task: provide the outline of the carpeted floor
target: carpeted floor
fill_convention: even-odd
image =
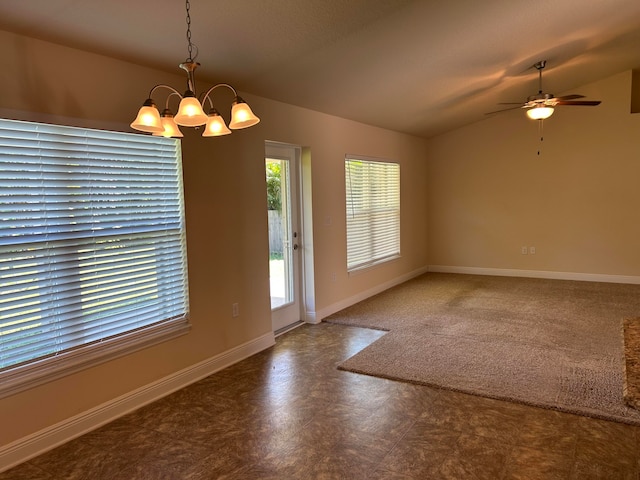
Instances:
[[[390,332],[340,365],[341,369],[382,377],[422,384],[632,424],[640,425],[640,412],[626,405],[623,398],[624,364],[622,319],[640,316],[640,285],[634,285],[452,274],[428,273],[357,304],[324,319],[328,322],[386,330]]]
[[[626,318],[623,323],[624,347],[624,371],[625,375],[624,380],[624,398],[627,404],[635,409],[640,410],[640,318]]]

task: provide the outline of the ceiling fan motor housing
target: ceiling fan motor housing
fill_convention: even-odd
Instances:
[[[538,94],[529,96],[527,99],[527,103],[524,105],[525,107],[529,106],[530,107],[542,104],[547,105],[551,105],[555,104],[554,99],[555,101],[555,96],[550,93],[545,93],[539,92]]]

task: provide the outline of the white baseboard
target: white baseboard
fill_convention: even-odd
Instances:
[[[488,268],[435,265],[428,265],[427,272],[452,273],[482,275],[536,278],[583,281],[611,283],[636,284],[640,284],[640,276],[633,276],[585,273],[569,272],[544,271],[530,270]]]
[[[180,389],[274,345],[276,340],[271,332],[253,340],[152,383],[35,433],[4,446],[0,447],[0,472],[8,469],[56,447]]]
[[[398,285],[418,276],[428,271],[428,267],[423,267],[413,271],[367,290],[328,306],[316,312],[317,323],[330,315],[384,291],[394,286]]]
[[[317,319],[317,315],[315,311],[311,311],[307,310],[305,313],[305,317],[304,321],[307,323],[312,324],[317,324],[321,321]]]

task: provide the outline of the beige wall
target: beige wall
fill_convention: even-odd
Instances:
[[[552,117],[544,122],[544,142],[540,144],[537,125],[517,109],[437,137],[429,141],[428,184],[428,261],[430,265],[565,272],[634,276],[640,275],[640,187],[640,115],[630,115],[631,71],[565,93],[579,93],[603,101],[599,107],[559,107]],[[521,255],[521,246],[536,246],[536,255]]]
[[[327,310],[337,303],[426,266],[426,141],[256,97],[243,95],[263,121],[257,126],[219,139],[202,139],[192,131],[184,131],[183,156],[192,330],[189,334],[0,400],[0,445],[4,445],[51,426],[157,380],[269,333],[271,329],[268,272],[268,246],[264,160],[264,140],[273,140],[301,145],[310,151],[314,220],[315,311]],[[130,131],[128,124],[154,84],[163,82],[176,86],[184,85],[184,77],[161,72],[0,31],[0,53],[4,66],[0,71],[0,114],[8,118],[52,121],[56,117],[63,123]],[[350,278],[346,273],[344,182],[343,163],[345,152],[400,161],[402,188],[402,259]],[[231,318],[231,303],[240,303],[240,318]],[[336,272],[336,283],[330,282],[332,272]]]

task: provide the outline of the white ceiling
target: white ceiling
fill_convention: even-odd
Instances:
[[[199,47],[198,61],[202,64],[197,75],[204,87],[219,81],[230,83],[241,91],[394,130],[427,137],[485,118],[484,113],[498,109],[497,103],[526,101],[526,96],[537,93],[537,71],[530,67],[539,60],[548,60],[543,77],[544,91],[555,93],[580,93],[576,88],[596,80],[640,66],[640,0],[191,0],[192,42]],[[178,73],[177,65],[187,58],[185,6],[181,0],[0,0],[0,28]]]

